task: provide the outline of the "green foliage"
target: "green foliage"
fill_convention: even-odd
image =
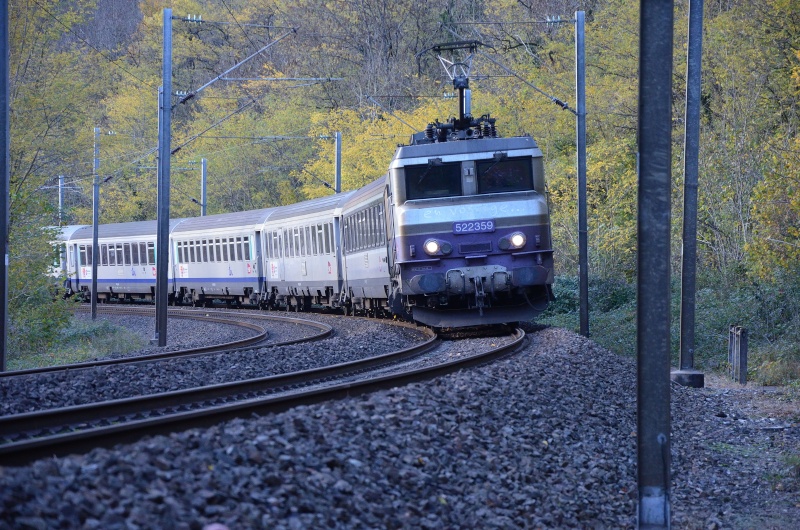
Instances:
[[[56,256],[50,242],[55,232],[42,230],[27,223],[27,225],[14,225],[10,233],[9,277],[8,293],[9,327],[7,331],[9,359],[13,359],[27,354],[52,347],[57,340],[59,332],[69,319],[68,304],[57,296],[56,291],[60,283],[59,279],[43,274],[32,275],[29,270],[46,271],[53,265]]]

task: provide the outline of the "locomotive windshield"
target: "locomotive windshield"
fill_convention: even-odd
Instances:
[[[445,163],[435,160],[426,165],[405,166],[406,200],[437,198],[481,194],[526,191],[535,190],[531,157],[519,157],[517,158],[496,158],[471,162],[455,162]],[[465,177],[466,181],[462,181],[462,173]],[[472,177],[474,171],[478,178]]]
[[[405,169],[407,200],[458,196],[462,195],[461,178],[461,162],[444,163],[415,166],[408,166]]]
[[[499,160],[485,160],[476,162],[478,181],[478,193],[482,194],[534,190],[532,175],[531,160],[528,156],[524,158],[507,158]]]

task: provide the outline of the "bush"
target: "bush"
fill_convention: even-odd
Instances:
[[[9,361],[9,369],[23,369],[81,362],[115,353],[125,353],[146,347],[147,343],[146,339],[125,328],[117,326],[104,319],[93,321],[78,317],[72,317],[57,332],[48,345],[37,348],[27,348],[16,351]]]
[[[694,366],[701,370],[727,370],[728,334],[730,325],[740,325],[748,329],[750,364],[750,379],[765,384],[784,384],[800,380],[800,278],[780,277],[769,283],[742,282],[732,287],[720,288],[721,282],[711,274],[698,279],[698,289],[695,297]],[[592,278],[589,283],[589,322],[590,338],[614,352],[632,356],[636,354],[636,286],[619,280]],[[579,282],[577,277],[557,277],[554,287],[557,299],[539,318],[537,322],[579,331]],[[680,321],[680,278],[674,278],[672,283],[671,302],[671,356],[673,365],[677,366],[679,361]]]

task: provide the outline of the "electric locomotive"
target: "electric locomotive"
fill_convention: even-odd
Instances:
[[[459,116],[445,123],[433,122],[422,132],[414,134],[409,145],[398,148],[390,165],[385,203],[389,221],[389,267],[391,283],[388,301],[392,313],[408,313],[413,320],[435,327],[459,327],[529,320],[543,311],[552,298],[553,268],[549,210],[545,186],[542,152],[530,136],[498,138],[495,119],[486,114],[476,119],[471,116],[467,75],[453,75],[453,83],[459,94]]]

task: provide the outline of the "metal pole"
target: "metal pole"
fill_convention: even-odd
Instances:
[[[341,168],[342,154],[341,150],[342,134],[341,132],[335,132],[335,184],[334,189],[335,193],[341,193]]]
[[[207,198],[207,161],[204,157],[201,161],[201,216],[206,216]]]
[[[576,103],[577,107],[576,120],[577,151],[578,196],[579,264],[580,332],[584,337],[589,337],[588,278],[588,240],[586,173],[587,169],[586,160],[586,112],[585,89],[585,13],[578,10],[575,14],[576,20],[576,38],[575,42],[576,64]]]
[[[99,144],[100,128],[95,127],[94,132],[93,189],[93,214],[92,259],[91,267],[92,275],[90,300],[91,298],[91,317],[93,321],[97,318],[97,298],[98,281],[97,277],[99,254],[98,242],[99,236],[99,187],[100,183],[99,176]]]
[[[699,156],[702,38],[703,0],[690,0],[689,6],[686,101],[685,120],[684,169],[683,245],[682,254],[681,299],[680,326],[680,369],[672,373],[672,379],[685,386],[700,388],[704,386],[704,374],[694,369],[696,270],[697,225]]]
[[[640,41],[638,119],[638,260],[637,345],[637,426],[638,528],[670,528],[670,233],[671,157],[671,117],[673,33],[673,0],[640,0]]]
[[[8,297],[9,238],[8,233],[10,221],[10,200],[9,196],[10,188],[10,165],[9,154],[10,150],[9,113],[9,33],[8,2],[3,2],[0,11],[0,107],[0,145],[2,149],[0,156],[0,235],[3,251],[3,258],[0,264],[0,295],[2,299],[0,303],[0,324],[2,328],[2,337],[0,341],[0,372],[6,371],[7,333],[9,326]]]
[[[167,338],[168,276],[169,252],[169,218],[171,114],[172,40],[171,36],[172,20],[172,9],[164,9],[162,86],[160,90],[159,107],[159,123],[158,198],[156,258],[157,273],[156,290],[156,334],[154,341],[161,347],[166,346]]]
[[[64,195],[64,175],[58,175],[59,183],[58,187],[59,191],[58,200],[58,221],[60,227],[64,224],[63,217]]]

